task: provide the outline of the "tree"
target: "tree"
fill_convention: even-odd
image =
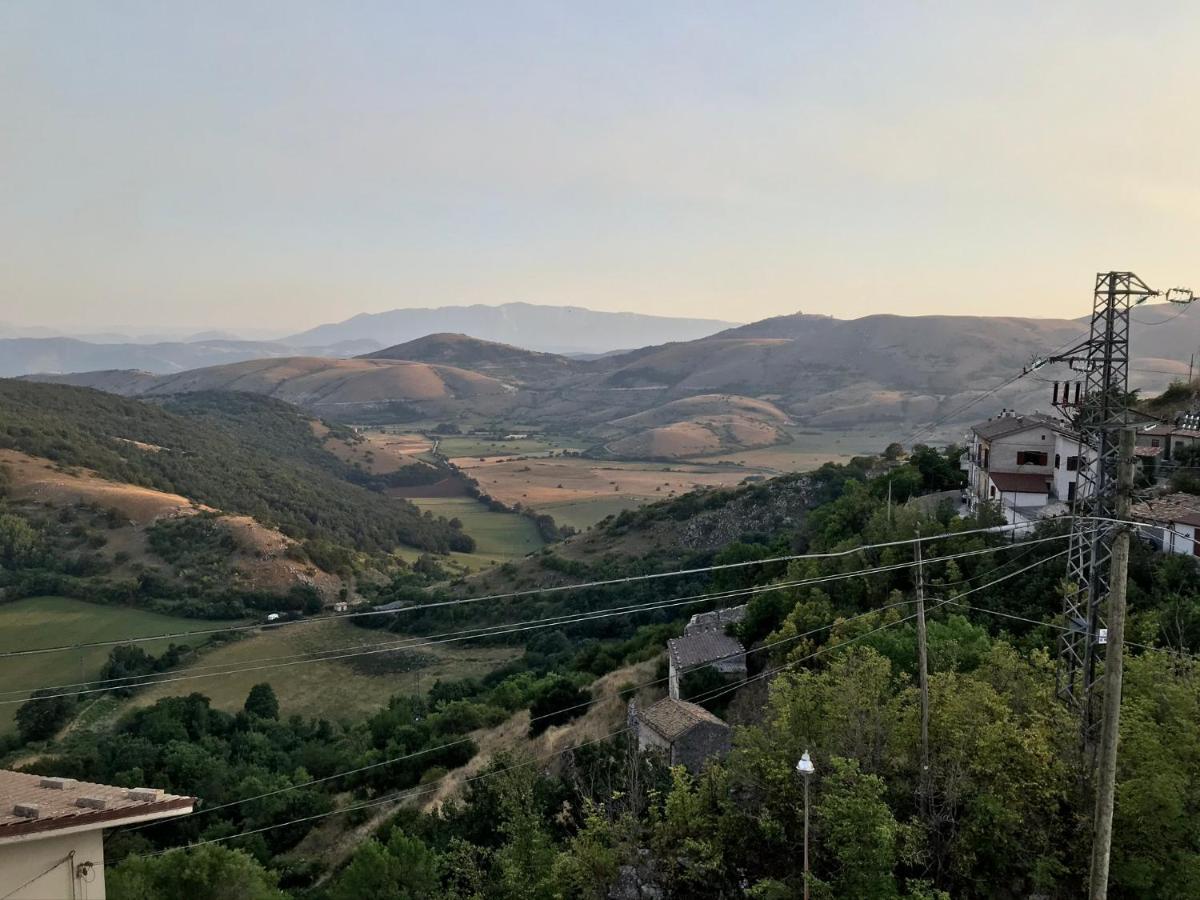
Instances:
[[[27,564],[35,558],[41,542],[41,535],[23,519],[10,513],[0,513],[0,563],[13,568]]]
[[[580,715],[587,710],[585,706],[591,699],[591,692],[577,687],[566,677],[556,677],[545,687],[539,693],[530,706],[530,711],[532,720],[529,727],[529,736],[536,736],[552,725],[562,724]]]
[[[822,777],[814,814],[820,838],[821,852],[835,897],[852,897],[864,900],[892,900],[898,893],[893,871],[897,862],[897,850],[901,828],[884,799],[885,787],[883,780],[877,776],[862,774],[856,761],[833,756],[829,761],[829,771]]]
[[[108,895],[116,900],[157,900],[164,897],[185,897],[189,900],[287,900],[286,895],[277,888],[275,877],[245,852],[213,843],[192,849],[158,856],[136,856],[124,860],[106,873]]]
[[[279,704],[274,691],[269,683],[261,683],[253,686],[248,695],[243,708],[247,714],[265,719],[279,719]]]
[[[361,846],[350,863],[339,877],[330,893],[331,900],[357,900],[362,897],[377,900],[417,900],[438,896],[437,857],[417,838],[407,836],[398,828],[393,831],[386,847],[374,838]]]
[[[16,711],[15,718],[19,735],[24,742],[43,740],[50,738],[68,721],[75,708],[75,698],[55,692],[52,688],[34,692],[28,701],[22,704]]]

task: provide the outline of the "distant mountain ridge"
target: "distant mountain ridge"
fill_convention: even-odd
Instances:
[[[480,305],[401,309],[372,314],[363,313],[341,322],[322,325],[283,339],[284,343],[296,346],[322,346],[350,340],[370,339],[385,344],[402,344],[431,334],[456,333],[487,341],[510,344],[536,351],[555,353],[606,353],[618,348],[698,339],[735,326],[732,322],[710,319],[669,317],[626,312],[605,312],[570,306],[547,306],[516,302],[493,306]]]
[[[799,313],[732,328],[696,340],[667,343],[590,359],[571,358],[459,334],[434,333],[353,359],[281,357],[203,368],[166,376],[107,371],[45,379],[91,386],[128,395],[161,395],[204,390],[245,391],[287,400],[328,418],[361,424],[410,421],[519,422],[587,437],[597,455],[644,458],[684,458],[762,447],[790,440],[790,429],[876,428],[899,434],[954,413],[939,431],[946,438],[974,418],[1006,405],[1034,410],[1049,408],[1051,379],[1075,380],[1065,367],[1048,367],[960,414],[959,408],[1010,378],[1034,357],[1083,339],[1087,325],[1077,320],[1002,317],[874,315],[850,321]],[[1138,309],[1132,329],[1131,387],[1157,391],[1187,372],[1187,359],[1175,351],[1200,341],[1200,308],[1172,312],[1167,328],[1162,310]]]
[[[157,374],[177,373],[193,369],[257,359],[296,355],[298,348],[273,342],[214,340],[149,344],[133,343],[93,343],[72,337],[0,339],[0,378],[36,374],[56,375],[101,370],[135,370]],[[358,341],[319,347],[302,348],[307,354],[333,357],[354,356],[377,348],[380,344],[370,341]]]

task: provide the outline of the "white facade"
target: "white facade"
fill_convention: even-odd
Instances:
[[[1189,524],[1176,522],[1171,524],[1163,531],[1161,547],[1163,551],[1192,556],[1200,556],[1200,530]]]
[[[1131,517],[1146,524],[1138,530],[1141,535],[1152,542],[1161,551],[1200,558],[1200,497],[1184,493],[1175,493],[1155,496],[1136,504],[1131,511]]]
[[[996,503],[1008,524],[1030,524],[1042,518],[1064,512],[1073,500],[1077,489],[1080,466],[1085,464],[1079,439],[1062,420],[1039,414],[1020,416],[1006,410],[1002,415],[976,425],[968,437],[968,449],[962,462],[968,478],[967,499],[969,509],[974,513],[982,503]]]
[[[10,900],[49,900],[53,898],[87,898],[91,900],[105,900],[103,831],[98,827],[73,833],[54,833],[39,835],[36,840],[0,844],[0,896]]]

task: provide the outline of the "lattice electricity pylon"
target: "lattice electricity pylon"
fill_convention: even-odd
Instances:
[[[1083,399],[1073,404],[1080,441],[1072,526],[1063,609],[1066,629],[1059,637],[1058,693],[1081,712],[1083,737],[1086,744],[1098,722],[1093,701],[1097,664],[1105,649],[1099,641],[1102,606],[1108,594],[1113,527],[1091,517],[1114,518],[1119,460],[1118,432],[1127,422],[1130,309],[1158,294],[1131,272],[1111,272],[1097,274],[1089,338],[1067,351],[1037,363],[1067,362],[1084,377]]]

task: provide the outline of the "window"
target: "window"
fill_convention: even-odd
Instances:
[[[1068,456],[1067,458],[1066,465],[1067,471],[1077,471],[1078,469],[1079,456]]]
[[[1077,486],[1076,482],[1073,481],[1068,484],[1068,502],[1074,502],[1076,495],[1076,490]]]
[[[1055,460],[1054,465],[1055,469],[1061,469],[1061,455],[1056,453],[1055,456]]]
[[[990,496],[991,498],[995,498],[996,494],[996,488],[993,484],[990,489]]]
[[[1044,466],[1048,464],[1048,453],[1040,451],[1018,451],[1017,456],[1017,465],[1033,465]]]
[[[1151,441],[1151,448],[1160,448],[1160,439],[1154,437]]]

